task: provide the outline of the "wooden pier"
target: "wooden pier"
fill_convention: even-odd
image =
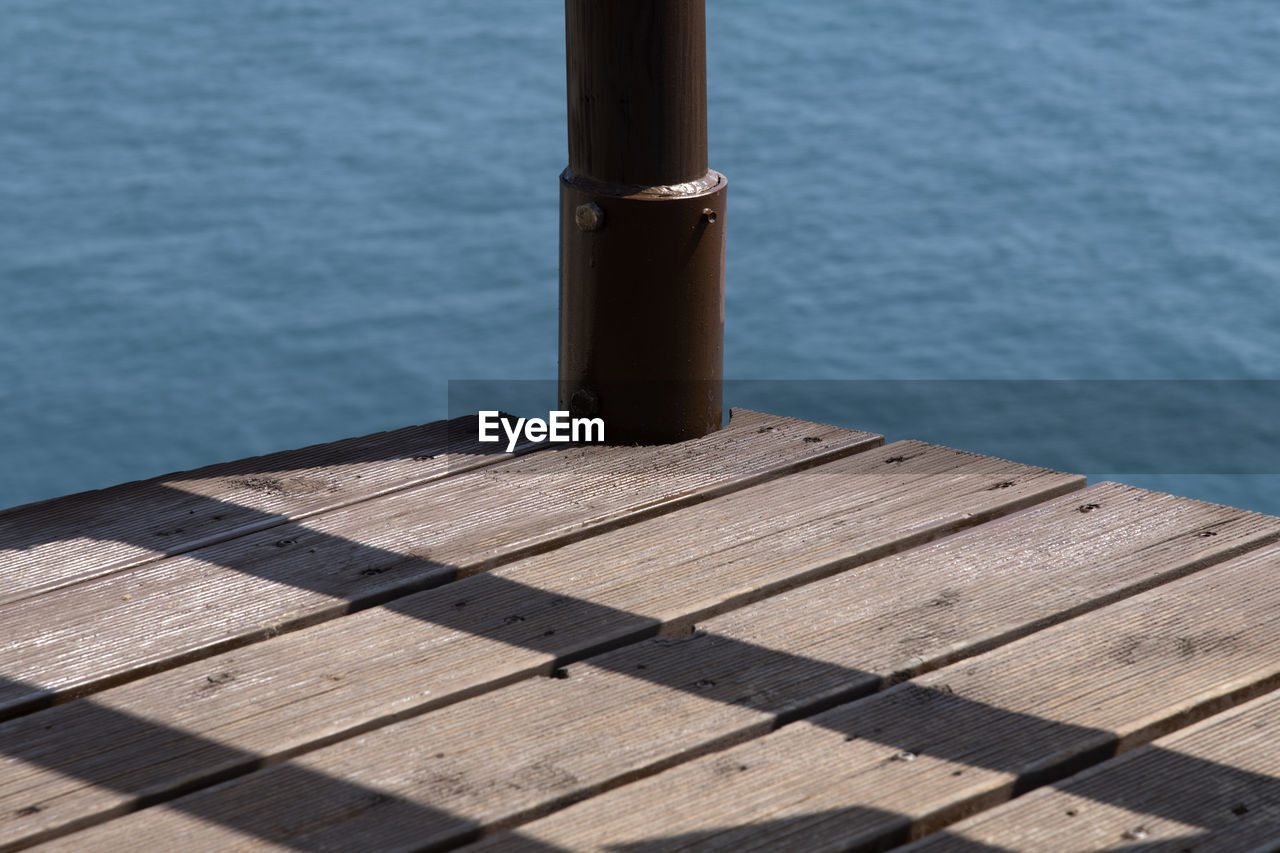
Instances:
[[[0,512],[0,850],[679,850],[1146,851],[1280,850],[1280,692],[1280,519],[938,447],[739,410],[725,430],[671,446],[546,448],[506,455],[474,443],[474,421],[461,419],[194,471]]]

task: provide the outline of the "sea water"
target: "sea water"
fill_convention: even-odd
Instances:
[[[726,376],[727,403],[925,440],[1280,514],[1275,412],[1280,365],[1280,10],[1272,0],[1167,0],[1157,3],[877,0],[710,1],[708,12],[711,165],[729,177]],[[524,0],[321,2],[317,0],[194,2],[5,0],[0,30],[0,507],[176,470],[444,417],[450,379],[551,379],[556,369],[558,175],[566,161],[562,4]]]

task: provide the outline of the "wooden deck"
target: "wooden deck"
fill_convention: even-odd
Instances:
[[[189,472],[0,512],[0,851],[19,850],[732,850],[1093,851],[1280,851],[1280,534],[1280,519],[1212,505],[924,444],[738,410],[724,432],[679,445],[482,453],[469,420],[436,424]]]

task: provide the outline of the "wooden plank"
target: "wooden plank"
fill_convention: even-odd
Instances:
[[[1197,853],[1238,853],[1263,847],[1280,850],[1280,693],[1272,693],[1057,783],[955,825],[907,848],[914,853],[977,853],[981,851],[1015,851],[1019,853],[1132,849],[1140,841],[1142,849],[1193,850]]]
[[[1280,686],[1280,587],[1273,581],[1280,566],[1280,547],[1272,546],[1119,602],[963,662],[957,663],[786,727],[774,733],[602,795],[477,845],[476,850],[525,850],[535,843],[576,850],[621,849],[669,850],[696,843],[699,850],[880,850],[935,831],[960,818],[1008,800],[1013,794],[1054,780]]]
[[[726,430],[687,443],[657,447],[584,447],[538,452],[149,564],[0,606],[0,621],[8,634],[0,651],[0,674],[23,685],[0,685],[0,719],[67,697],[342,615],[606,530],[880,444],[879,436],[742,411]]]
[[[151,843],[179,831],[186,845],[219,847],[237,833],[296,848],[332,845],[391,850],[411,838],[425,847],[467,839],[477,828],[519,820],[771,729],[778,722],[871,692],[888,680],[929,669],[1180,574],[1280,535],[1280,520],[1108,484],[1103,485],[708,620],[692,638],[645,641],[567,668],[567,678],[529,680],[346,742],[124,823],[101,837],[144,832]],[[123,784],[101,780],[96,788],[70,780],[76,769],[47,760],[29,761],[29,772],[14,776],[13,795],[0,797],[0,814],[49,802],[48,828],[129,804]],[[128,749],[99,747],[93,761],[154,790],[161,774],[144,770],[148,756],[164,750],[130,737]],[[117,709],[162,705],[159,683],[144,695],[139,684],[102,694]],[[12,741],[38,742],[61,708],[9,724]],[[70,740],[60,720],[60,748],[82,757],[90,747],[87,721]],[[268,731],[253,739],[239,726],[234,747],[248,754],[268,747]],[[208,773],[218,753],[207,747],[192,760]],[[636,584],[659,598],[658,578],[650,574]],[[183,684],[164,684],[169,698],[191,688],[196,672]],[[365,677],[386,680],[386,669],[379,660]],[[297,818],[289,827],[270,818],[285,811]],[[293,720],[311,700],[288,703]],[[346,687],[377,694],[377,687],[357,682]],[[1082,502],[1100,505],[1093,513],[1079,513]]]
[[[471,416],[216,465],[0,511],[0,604],[149,562],[377,496],[505,459],[476,443],[476,418]]]
[[[0,802],[0,838],[47,831],[102,817],[192,787],[481,693],[605,648],[651,636],[664,626],[676,630],[718,612],[865,562],[1074,487],[1079,478],[914,443],[902,443],[821,466],[400,600],[391,608],[372,610],[149,678],[0,726],[0,742],[17,745]],[[1194,516],[1196,524],[1221,523],[1222,533],[1204,546],[1232,549],[1260,535],[1239,512],[1215,509]],[[1136,509],[1118,516],[1162,532],[1186,531],[1190,527],[1162,526]],[[1058,512],[1074,523],[1076,504],[1068,502]],[[1094,529],[1107,528],[1107,513],[1098,513]],[[897,584],[888,584],[880,593],[892,597]]]

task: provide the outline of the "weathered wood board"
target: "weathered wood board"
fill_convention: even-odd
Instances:
[[[48,803],[0,831],[36,831],[111,813],[135,802],[274,760],[543,672],[562,662],[668,630],[679,631],[695,621],[1076,489],[1081,478],[906,441],[839,460],[592,538],[369,611],[219,656],[0,726],[0,739],[36,747],[13,800],[0,801],[0,815]],[[1151,529],[1164,539],[1215,524],[1223,530],[1183,567],[1279,533],[1280,523],[1210,506],[1187,510],[1170,497],[1171,519],[1163,525],[1144,510],[1145,492],[1116,492],[1116,502],[1134,504],[1113,522],[1100,512],[1089,527],[1157,547]],[[1055,510],[1073,524],[1084,517],[1069,499]],[[82,761],[97,769],[90,779],[76,769]],[[1127,583],[1153,582],[1141,569]],[[1098,592],[1080,590],[1077,603]],[[880,594],[897,594],[894,580]]]
[[[142,564],[384,494],[506,459],[476,442],[476,417],[466,417],[201,468],[0,511],[0,604]]]
[[[1055,784],[959,823],[904,849],[916,853],[978,853],[982,851],[1009,851],[1019,853],[1061,853],[1065,851],[1146,850],[1190,850],[1196,853],[1238,853],[1280,849],[1280,693],[1273,693],[1165,737]]]
[[[0,719],[65,698],[345,614],[616,527],[880,444],[879,436],[741,411],[732,426],[704,439],[662,447],[594,447],[541,451],[200,549],[0,606],[6,641],[0,648],[0,672],[12,683],[0,686]]]
[[[642,642],[567,668],[567,678],[530,680],[342,743],[220,787],[71,838],[92,848],[131,837],[154,843],[180,835],[188,849],[220,849],[246,837],[296,850],[355,843],[371,849],[410,849],[463,842],[481,828],[507,825],[769,731],[774,725],[872,692],[887,681],[918,674],[1198,569],[1280,537],[1280,520],[1104,483],[1011,516],[704,621],[695,636]],[[32,766],[21,796],[0,800],[0,812],[27,801],[52,801],[48,828],[129,802],[117,782],[112,793],[69,782],[67,768]],[[62,708],[9,724],[39,739],[38,727]],[[119,751],[112,762],[122,774],[143,772],[139,761]],[[636,585],[652,590],[660,586],[658,576],[646,576]],[[105,699],[142,686],[104,693]]]
[[[1271,545],[998,648],[783,728],[774,733],[609,792],[476,845],[476,850],[527,850],[543,844],[575,850],[676,849],[695,844],[701,850],[879,850],[941,829],[955,820],[1008,800],[1015,792],[1045,784],[1280,686],[1280,589],[1272,582],[1280,566],[1280,547]]]

